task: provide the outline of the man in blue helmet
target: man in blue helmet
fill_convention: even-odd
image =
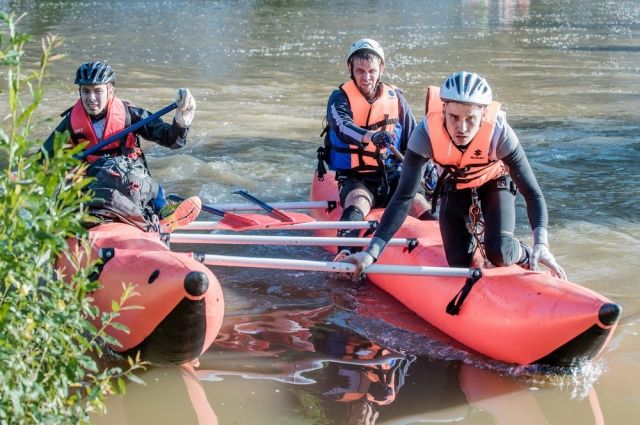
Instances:
[[[350,80],[332,92],[327,105],[327,133],[323,155],[330,169],[335,170],[338,183],[340,203],[344,209],[340,221],[362,221],[373,207],[385,207],[398,182],[401,159],[392,154],[389,148],[393,145],[401,154],[405,151],[409,137],[416,123],[408,103],[400,90],[381,81],[385,66],[384,49],[374,40],[366,38],[354,42],[348,51],[347,63]],[[422,192],[412,200],[411,215],[425,219],[431,219],[428,202]],[[349,255],[354,249],[339,247],[336,262]],[[337,236],[350,237],[357,236],[359,230],[341,230]],[[319,164],[318,173],[320,177],[323,165]]]
[[[485,79],[478,74],[458,71],[447,78],[440,88],[431,86],[427,93],[427,114],[410,137],[398,187],[368,248],[345,259],[357,266],[358,274],[377,259],[387,243],[402,224],[419,183],[421,172],[428,159],[432,159],[443,169],[434,196],[440,198],[439,223],[448,265],[456,267],[467,267],[471,265],[476,247],[482,248],[486,259],[495,266],[519,265],[536,271],[542,263],[556,276],[566,280],[566,275],[550,251],[547,232],[548,214],[545,199],[517,136],[507,122],[498,102],[493,101],[491,89]],[[526,202],[528,217],[533,233],[533,249],[514,238],[516,189],[522,194]],[[468,220],[473,210],[484,218],[482,224],[477,221],[468,226]],[[477,223],[484,227],[483,241],[474,233]]]
[[[86,175],[96,178],[89,186],[96,196],[89,206],[91,214],[107,219],[114,219],[137,225],[145,229],[152,228],[160,215],[160,229],[169,232],[176,227],[194,220],[200,211],[201,205],[199,198],[195,197],[190,198],[174,208],[167,206],[162,189],[151,176],[140,145],[139,136],[171,149],[184,147],[197,104],[188,89],[179,89],[175,117],[170,125],[157,118],[84,159],[90,164]],[[87,143],[85,149],[97,145],[103,140],[144,119],[150,115],[147,110],[132,106],[115,95],[115,72],[108,64],[100,62],[89,62],[80,65],[76,73],[75,83],[79,86],[79,99],[74,106],[63,113],[64,118],[44,143],[42,151],[50,158],[53,154],[55,133],[70,132],[69,144]]]

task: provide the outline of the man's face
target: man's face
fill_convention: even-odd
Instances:
[[[444,107],[445,123],[446,128],[454,144],[458,146],[465,146],[471,142],[477,133],[481,125],[486,112],[486,108],[481,106],[454,102],[446,102]]]
[[[88,85],[81,85],[79,90],[82,103],[86,111],[91,117],[100,114],[105,108],[113,92],[113,85],[109,83],[108,84]]]
[[[369,100],[373,100],[375,97],[377,84],[380,76],[384,70],[384,67],[378,59],[367,60],[359,59],[354,59],[350,65],[352,74],[358,88],[363,95]]]

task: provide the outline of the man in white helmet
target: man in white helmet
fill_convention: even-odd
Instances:
[[[189,198],[179,205],[168,206],[162,188],[150,175],[140,144],[139,136],[171,149],[184,147],[197,104],[188,89],[179,89],[175,116],[171,125],[158,118],[153,120],[119,140],[84,158],[90,165],[86,174],[95,179],[88,187],[96,196],[89,206],[90,213],[99,217],[127,222],[145,229],[154,225],[154,213],[160,216],[161,230],[170,232],[177,226],[193,221],[200,211],[201,203],[198,197]],[[48,157],[53,157],[55,134],[68,131],[70,135],[69,143],[73,145],[86,142],[87,149],[151,115],[147,110],[133,106],[117,97],[115,93],[115,73],[111,66],[105,63],[94,61],[79,65],[74,83],[78,85],[79,98],[75,105],[63,113],[64,118],[44,143],[42,151]]]
[[[380,82],[385,66],[385,55],[380,45],[373,39],[361,39],[351,44],[347,61],[348,69],[351,79],[332,92],[328,102],[326,119],[328,124],[323,157],[331,169],[336,171],[341,205],[344,209],[341,221],[362,221],[372,207],[385,207],[398,181],[401,162],[388,149],[391,144],[402,154],[406,149],[409,137],[415,126],[415,119],[406,100],[398,88]],[[412,206],[412,216],[430,216],[429,205],[423,194],[417,194]],[[337,261],[351,254],[351,250],[345,247],[339,247]],[[358,230],[339,231],[337,236],[352,237],[357,236]],[[319,163],[319,176],[323,166]]]
[[[457,72],[447,78],[440,88],[431,86],[427,93],[427,114],[411,135],[398,187],[367,250],[348,256],[345,261],[356,265],[359,273],[376,260],[394,233],[401,227],[419,183],[421,171],[428,159],[433,159],[444,171],[440,177],[435,195],[440,197],[439,223],[447,260],[450,266],[467,267],[471,265],[477,243],[466,223],[471,210],[481,211],[484,219],[484,251],[487,260],[496,266],[518,265],[537,270],[542,263],[556,276],[566,280],[566,274],[550,252],[547,232],[548,214],[544,197],[518,138],[509,125],[499,103],[493,101],[491,89],[485,79],[475,73]],[[514,237],[516,188],[525,199],[534,242],[533,250]]]

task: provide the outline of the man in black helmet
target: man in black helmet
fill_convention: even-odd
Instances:
[[[96,179],[89,186],[96,196],[89,206],[91,213],[99,217],[129,222],[145,229],[153,228],[156,216],[160,216],[161,230],[170,232],[176,227],[192,222],[200,211],[201,203],[197,197],[189,198],[174,209],[167,207],[162,189],[150,175],[140,144],[139,137],[152,141],[171,149],[183,148],[197,104],[188,89],[179,89],[175,117],[170,125],[158,118],[84,158],[90,164],[87,174]],[[79,99],[75,105],[63,113],[64,118],[43,144],[44,154],[50,158],[53,154],[55,133],[70,132],[70,144],[88,143],[84,148],[89,148],[130,126],[148,117],[150,113],[144,109],[132,106],[115,95],[115,72],[107,63],[89,62],[80,65],[76,73],[75,83],[79,86]]]

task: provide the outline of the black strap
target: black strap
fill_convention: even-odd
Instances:
[[[375,123],[372,123],[363,128],[365,128],[369,130],[377,130],[382,128],[388,125],[394,125],[398,123],[400,119],[396,118],[388,118],[388,114],[385,114],[385,118]]]
[[[454,297],[448,304],[446,308],[446,312],[450,315],[458,315],[463,304],[475,283],[483,276],[480,268],[473,269],[472,277],[467,278],[464,285]]]
[[[445,181],[452,181],[452,173],[451,169],[447,167],[443,167],[443,172],[439,177],[437,181],[436,186],[432,195],[431,204],[431,210],[430,212],[432,215],[435,214],[439,198],[444,190],[444,185]],[[455,184],[455,180],[453,180],[453,184]]]
[[[317,168],[317,175],[318,181],[323,181],[324,179],[324,175],[328,173],[327,172],[325,165],[326,158],[325,149],[324,147],[319,147],[317,150],[317,157],[318,161]]]

